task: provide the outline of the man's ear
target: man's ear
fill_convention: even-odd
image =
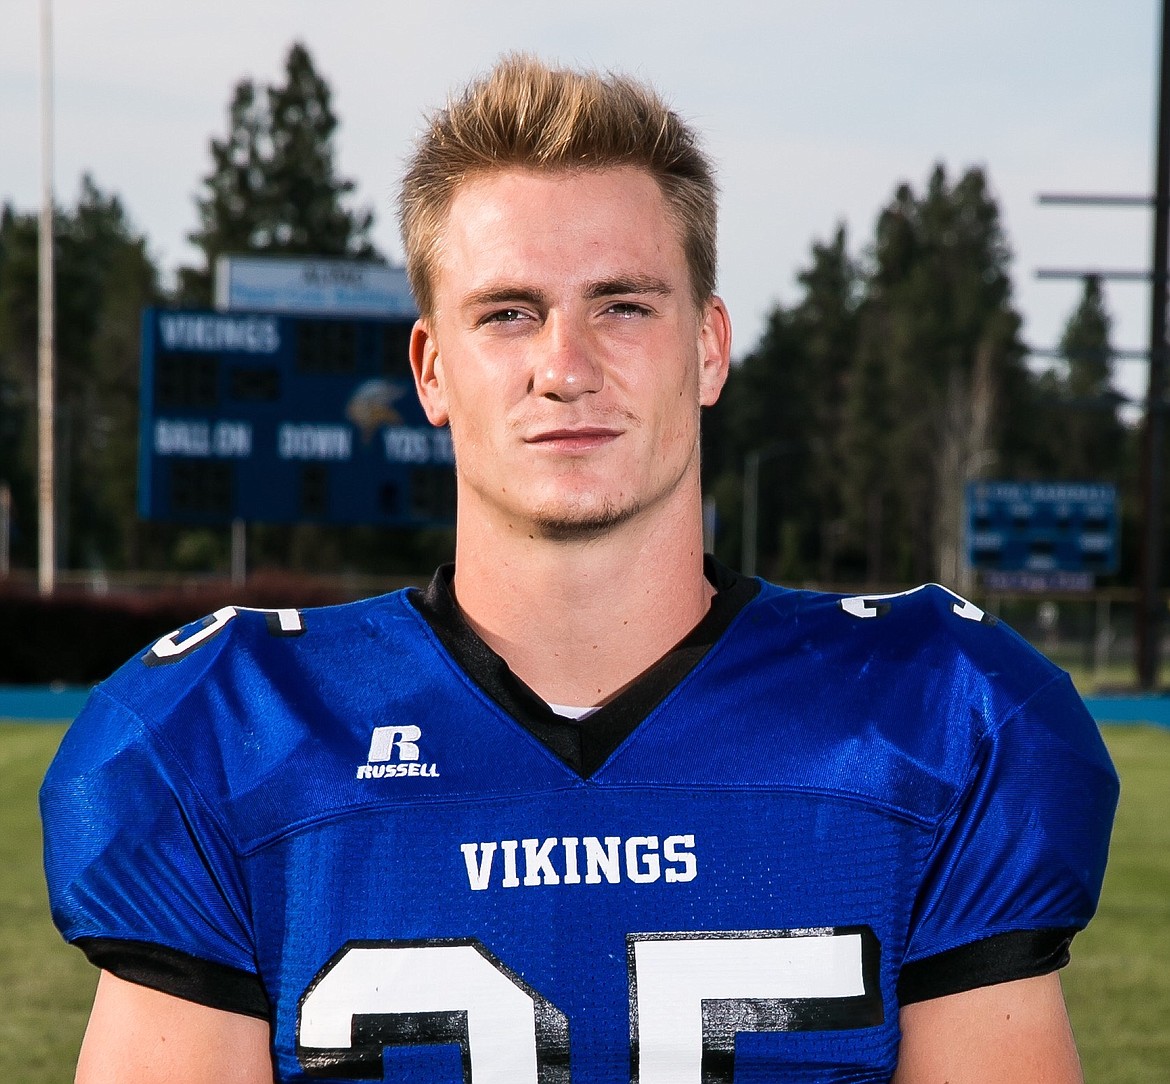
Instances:
[[[440,427],[448,423],[448,406],[440,352],[428,319],[420,318],[413,325],[410,342],[410,361],[418,396],[425,413],[431,424]]]
[[[713,294],[706,307],[699,335],[700,367],[699,376],[701,406],[711,406],[717,401],[729,373],[731,342],[731,324],[729,314],[723,301]]]

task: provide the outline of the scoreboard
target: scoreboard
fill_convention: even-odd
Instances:
[[[973,568],[994,572],[1111,574],[1117,571],[1119,550],[1118,501],[1115,485],[1102,483],[981,481],[968,483],[966,494],[966,529],[968,561]]]
[[[453,524],[455,500],[454,459],[448,430],[431,427],[416,398],[408,355],[412,319],[285,315],[266,313],[149,309],[143,315],[138,509],[144,518],[194,524],[222,524],[233,520],[422,526]]]

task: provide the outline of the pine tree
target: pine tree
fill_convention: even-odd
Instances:
[[[142,236],[135,232],[118,197],[106,194],[86,175],[75,208],[57,210],[54,229],[56,293],[55,347],[57,376],[56,413],[59,547],[61,563],[67,567],[123,566],[133,558],[140,309],[158,301],[157,271]],[[36,502],[37,216],[6,207],[0,217],[0,452],[0,463],[13,489],[18,536],[14,541],[14,562],[31,565],[36,555]]]
[[[854,438],[848,471],[856,479],[872,471],[875,458],[883,465],[882,511],[858,521],[858,509],[870,499],[860,491],[853,496],[855,537],[860,522],[881,524],[880,556],[873,537],[866,537],[867,565],[901,579],[917,580],[938,576],[955,583],[961,576],[959,529],[964,483],[1002,463],[1003,450],[1013,446],[1021,421],[1014,406],[1030,387],[1019,335],[1020,319],[1011,304],[1010,257],[996,205],[981,169],[969,169],[952,186],[941,164],[935,168],[921,197],[903,183],[879,219],[861,319],[862,354],[852,380],[850,425],[857,426],[866,400],[884,387],[885,437],[873,432],[863,441]]]
[[[1061,417],[1053,419],[1052,429],[1058,449],[1055,466],[1058,477],[1070,479],[1115,480],[1120,469],[1124,452],[1125,430],[1118,413],[1121,397],[1112,386],[1113,349],[1110,342],[1111,318],[1106,310],[1100,279],[1089,275],[1084,281],[1081,299],[1068,320],[1059,347],[1067,368],[1062,381],[1062,401],[1057,408]]]
[[[794,312],[796,328],[805,343],[809,367],[808,380],[811,399],[808,422],[811,428],[808,463],[802,497],[800,536],[804,572],[827,581],[837,575],[837,557],[845,533],[846,497],[842,488],[845,420],[849,370],[857,352],[862,280],[857,262],[849,255],[846,228],[839,224],[831,243],[813,242],[810,266],[797,275],[804,292]]]
[[[377,258],[369,235],[374,219],[370,209],[352,210],[345,205],[356,183],[337,174],[334,138],[339,122],[333,110],[331,88],[315,68],[306,47],[294,43],[286,59],[283,84],[260,87],[247,78],[236,85],[229,108],[227,136],[211,141],[212,170],[204,179],[204,191],[196,200],[200,225],[188,238],[204,252],[204,266],[180,269],[181,299],[188,304],[210,304],[212,275],[218,255],[240,253],[337,257]]]
[[[141,310],[162,300],[158,269],[147,248],[146,238],[135,230],[117,196],[106,196],[86,177],[77,210],[74,243],[78,252],[89,252],[87,273],[101,285],[94,293],[89,345],[90,370],[75,394],[80,414],[75,430],[77,464],[73,492],[77,544],[73,562],[80,566],[136,567],[139,563],[142,527],[137,518],[137,480]]]
[[[294,43],[286,57],[283,82],[262,87],[247,78],[236,85],[229,107],[227,135],[211,141],[212,168],[196,201],[200,225],[188,238],[205,254],[202,268],[180,268],[178,300],[189,307],[210,305],[215,264],[220,255],[247,254],[381,259],[369,238],[374,216],[369,209],[352,209],[347,205],[356,182],[337,173],[335,137],[340,122],[333,108],[331,86],[317,70],[305,45]],[[249,562],[320,567],[323,552],[339,553],[337,540],[345,530],[302,524],[289,529],[257,525],[250,533]],[[354,551],[352,531],[344,534],[349,551]],[[209,550],[204,537],[201,551]]]
[[[708,470],[708,491],[716,496],[723,525],[717,552],[732,564],[739,561],[742,545],[742,486],[747,457],[760,455],[757,546],[759,571],[783,579],[827,578],[831,571],[834,533],[841,508],[837,475],[845,373],[853,350],[859,282],[842,226],[829,244],[813,243],[810,265],[797,276],[804,293],[793,307],[774,306],[758,345],[733,368],[721,401],[704,422],[704,462]]]
[[[37,237],[35,216],[19,213],[7,203],[0,212],[0,484],[7,484],[12,496],[12,564],[32,564],[36,550],[36,438],[37,426],[35,380],[37,349]]]

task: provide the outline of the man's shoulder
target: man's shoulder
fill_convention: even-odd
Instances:
[[[189,697],[231,688],[233,701],[244,706],[272,694],[274,687],[305,673],[324,670],[339,680],[368,666],[370,653],[390,654],[407,647],[419,633],[419,621],[411,620],[412,608],[405,603],[405,591],[340,605],[309,608],[285,607],[260,608],[226,605],[164,635],[135,655],[98,687],[104,695],[151,722],[161,723],[178,711]]]
[[[1093,727],[1066,676],[1004,624],[944,586],[928,585],[898,593],[847,594],[785,589],[765,584],[710,660],[701,687],[719,704],[721,735],[733,748],[784,750],[772,758],[752,751],[743,771],[815,783],[821,789],[890,801],[889,779],[916,780],[894,788],[898,794],[922,797],[915,810],[931,817],[946,809],[976,764],[1010,724],[1015,741],[1029,742],[1059,728],[1079,733]]]
[[[181,764],[190,775],[249,773],[248,769],[270,770],[274,751],[291,749],[350,715],[367,715],[353,706],[370,698],[374,674],[392,682],[395,671],[415,672],[428,632],[401,592],[342,605],[307,609],[226,606],[160,637],[97,686],[69,733],[67,746],[85,746],[87,759],[118,755],[119,750],[135,747]]]
[[[160,638],[97,687],[64,738],[46,781],[49,792],[72,787],[78,779],[106,775],[125,792],[147,778],[165,779],[167,788],[218,812],[233,835],[246,841],[271,822],[279,825],[295,814],[293,796],[304,792],[304,780],[338,772],[352,777],[354,764],[366,762],[373,728],[390,715],[395,698],[420,700],[433,682],[440,656],[428,647],[430,632],[402,592],[339,606],[301,610],[225,607]]]
[[[765,584],[758,599],[756,619],[748,628],[761,637],[781,635],[813,660],[890,681],[894,679],[935,681],[944,673],[956,681],[993,687],[1006,697],[1021,699],[1061,676],[1062,671],[995,615],[943,585],[928,583],[899,592],[839,593],[787,589]]]

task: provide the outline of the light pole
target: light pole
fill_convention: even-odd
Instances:
[[[7,577],[10,571],[11,509],[12,505],[11,489],[7,482],[0,482],[0,578]]]
[[[39,281],[38,328],[38,589],[42,596],[52,595],[55,587],[56,545],[54,443],[55,360],[54,355],[54,316],[52,99],[51,0],[41,0],[41,146],[42,192],[39,226],[38,277]]]
[[[744,463],[743,488],[743,530],[741,546],[741,573],[746,576],[756,575],[758,536],[759,471],[761,463],[789,451],[791,442],[781,442],[762,449],[756,449],[746,453]]]

